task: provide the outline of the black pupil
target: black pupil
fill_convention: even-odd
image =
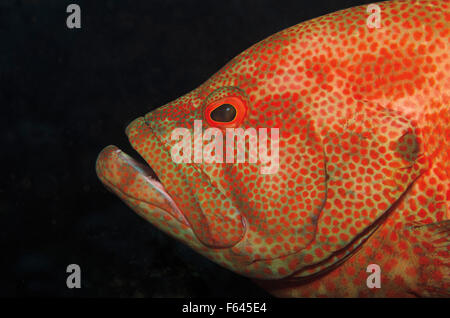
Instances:
[[[235,118],[236,114],[236,110],[233,105],[227,104],[222,104],[222,105],[216,108],[212,111],[210,115],[213,120],[219,122],[229,122],[233,120]]]

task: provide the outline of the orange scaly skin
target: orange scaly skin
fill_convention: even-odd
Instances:
[[[338,296],[342,297],[449,296],[450,165],[450,1],[403,1],[381,2],[381,28],[367,27],[367,6],[356,7],[323,16],[286,29],[256,44],[236,57],[197,89],[131,122],[126,132],[132,145],[152,168],[161,182],[151,177],[150,169],[141,165],[113,146],[104,149],[97,160],[97,173],[103,183],[139,214],[160,229],[217,263],[235,272],[252,278],[275,295],[285,297]],[[174,128],[184,127],[192,131],[194,120],[202,120],[206,130],[205,108],[224,97],[238,98],[245,107],[245,117],[238,127],[279,128],[279,171],[273,174],[260,174],[261,163],[176,163],[171,160],[170,149],[176,143],[169,138]],[[366,284],[368,264],[378,264],[381,269],[381,288],[369,289]]]

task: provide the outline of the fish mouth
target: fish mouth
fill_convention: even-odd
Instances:
[[[147,210],[163,212],[171,216],[184,225],[190,226],[184,215],[166,189],[154,170],[148,164],[138,161],[127,154],[114,145],[110,145],[103,149],[98,156],[96,164],[96,171],[99,178],[108,189],[116,194],[127,204],[134,210],[139,213],[143,206]]]
[[[165,140],[167,131],[152,127],[146,117],[139,117],[128,124],[125,132],[132,147],[145,161],[148,165],[142,163],[132,158],[114,146],[108,146],[99,154],[96,167],[98,177],[108,189],[117,195],[133,210],[153,225],[164,232],[197,249],[205,248],[210,249],[229,248],[237,244],[246,236],[246,224],[243,216],[233,205],[230,198],[221,193],[219,189],[211,184],[209,178],[203,171],[192,166],[180,164],[173,160],[171,143]],[[209,207],[210,203],[203,195],[206,189],[209,197],[217,196],[221,200],[228,201],[229,209],[213,209]],[[232,231],[223,230],[232,227]]]

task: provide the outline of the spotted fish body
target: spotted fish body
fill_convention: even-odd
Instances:
[[[251,278],[275,295],[284,297],[335,296],[345,297],[450,296],[449,246],[450,214],[450,111],[450,1],[381,1],[379,28],[369,27],[367,6],[356,7],[323,16],[286,29],[256,44],[240,54],[195,90],[133,121],[126,130],[130,142],[151,168],[134,160],[114,146],[105,147],[97,161],[97,173],[102,182],[140,215],[160,229],[217,263],[235,272]],[[203,120],[204,130],[208,127],[205,109],[222,100],[239,101],[242,120],[234,128],[279,128],[279,170],[272,174],[260,174],[261,163],[176,163],[171,159],[172,131],[180,126],[193,132],[194,120]],[[368,288],[366,268],[371,264],[378,264],[381,270],[381,288]]]

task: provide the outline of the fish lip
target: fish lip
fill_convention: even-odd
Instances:
[[[172,216],[179,222],[189,227],[190,226],[182,211],[177,205],[157,176],[156,172],[152,169],[150,165],[137,160],[125,153],[115,146],[108,146],[102,150],[97,159],[96,165],[97,175],[104,184],[112,190],[120,193],[127,198],[159,208]],[[105,164],[107,160],[114,164],[119,165],[127,164],[144,180],[165,199],[170,208],[165,207],[157,203],[133,195],[122,188],[118,182],[113,180],[108,174],[109,170],[104,168]],[[109,155],[108,159],[105,158]]]
[[[131,141],[130,137],[131,131],[139,125],[144,124],[147,128],[151,130],[156,142],[160,144],[164,148],[167,146],[159,137],[154,131],[154,128],[149,125],[147,118],[148,114],[147,115],[139,117],[130,122],[127,126],[125,130],[125,134],[134,150],[140,155],[143,160],[152,170],[155,176],[157,176],[157,172],[151,168],[151,164],[145,159],[143,157],[139,150],[135,147]],[[167,195],[170,199],[173,204],[179,212],[178,214],[182,217],[180,218],[176,218],[190,228],[192,228],[189,222],[180,208],[179,208],[174,199],[173,196],[171,196],[169,191],[165,190]],[[164,189],[164,186],[162,180],[159,182]]]
[[[137,172],[141,174],[141,176],[148,180],[149,184],[150,182],[156,190],[167,199],[172,209],[170,212],[166,211],[179,220],[188,225],[188,223],[184,215],[165,188],[161,180],[158,178],[156,173],[149,164],[144,164],[129,156],[123,156],[123,151],[117,150],[120,151],[119,155],[138,171]],[[147,203],[152,204],[152,203],[147,201],[141,200]]]

